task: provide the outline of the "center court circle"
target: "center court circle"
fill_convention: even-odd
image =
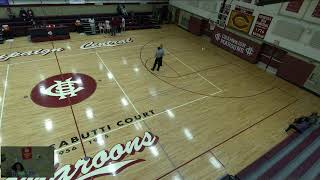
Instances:
[[[96,81],[91,77],[87,75],[79,73],[66,73],[64,74],[56,75],[48,78],[40,82],[32,89],[31,94],[31,98],[33,102],[41,106],[51,108],[65,107],[79,103],[84,100],[91,96],[95,91],[97,86]]]

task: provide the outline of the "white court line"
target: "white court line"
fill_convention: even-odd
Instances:
[[[101,62],[110,73],[112,74],[113,78],[118,86],[121,90],[122,92],[125,96],[129,102],[133,107],[135,111],[139,114],[139,113],[133,104],[128,95],[127,95],[122,87],[118,82],[114,75],[111,71],[106,65],[98,53],[97,51],[96,53],[97,57],[99,58]]]
[[[210,96],[204,96],[191,101],[185,103],[174,107],[161,112],[153,115],[146,118],[142,118],[141,120],[135,121],[133,123],[127,124],[118,128],[100,134],[84,140],[82,142],[86,142],[96,138],[98,136],[102,136],[106,134],[108,134],[126,127],[131,126],[135,124],[152,118],[160,115],[167,112],[178,108],[183,107],[190,104],[201,100],[220,93],[224,91],[221,90],[220,91],[210,94]],[[129,98],[125,93],[123,89],[113,75],[114,80],[132,105],[136,112],[139,114],[139,113]],[[60,151],[76,145],[82,143],[80,142],[79,142],[54,150],[56,151]],[[109,69],[105,64],[102,59],[98,53],[96,53],[98,57],[105,67],[110,73],[112,73]]]
[[[167,52],[172,55],[181,63],[188,68],[194,72],[196,72],[197,76],[198,75],[203,79],[216,88],[220,91],[224,91],[223,90],[214,84],[210,81],[204,77],[199,73],[194,70],[193,68],[186,64],[182,61],[175,55],[172,53],[167,49],[166,50]]]
[[[193,103],[209,97],[220,93],[224,91],[221,90],[220,91],[210,94],[210,96],[204,96],[191,101],[185,103],[174,107],[161,112],[153,115],[146,118],[142,118],[141,120],[135,121],[133,123],[127,124],[118,128],[100,134],[84,140],[82,142],[86,142],[96,138],[98,136],[104,136],[102,135],[108,134],[126,127],[131,126],[142,121],[144,121],[160,115],[169,111],[182,107],[186,106]],[[75,143],[70,145],[62,148],[57,149],[54,151],[60,151],[76,145],[81,143],[81,142],[77,142]],[[131,103],[130,99],[128,99],[131,104],[138,114],[140,113],[136,110],[136,109],[134,105]],[[100,56],[99,57],[97,52],[97,55],[104,65],[105,65]],[[113,73],[107,68],[109,67],[105,66],[107,70],[111,73]],[[116,80],[115,78],[116,83],[118,84]],[[122,91],[125,95],[124,91]],[[123,90],[122,88],[119,89]],[[120,85],[119,87],[121,87]],[[114,76],[113,77],[114,79]]]
[[[36,60],[25,61],[23,62],[11,63],[10,65],[24,64],[27,63],[36,62],[49,60],[56,59],[55,57],[51,57],[51,58],[40,59]]]
[[[0,121],[0,129],[2,126],[2,121],[4,110],[5,97],[6,97],[7,86],[9,70],[10,65],[8,64],[7,66],[6,77],[4,85],[4,88],[2,102],[1,112]]]

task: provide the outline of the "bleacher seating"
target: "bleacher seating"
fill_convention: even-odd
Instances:
[[[320,128],[318,124],[318,126],[311,128],[302,134],[295,133],[291,135],[247,167],[238,173],[236,177],[241,180],[268,179],[320,179],[320,173],[319,169],[320,165]]]
[[[1,30],[0,33],[0,44],[3,44],[4,42],[4,40],[3,35]]]
[[[45,23],[46,24],[57,24],[63,25],[69,27],[71,32],[75,31],[75,26],[74,24],[77,19],[94,18],[95,18],[96,24],[100,23],[98,22],[103,22],[107,19],[111,20],[111,17],[116,16],[116,14],[91,14],[89,15],[80,15],[58,16],[47,16],[35,17],[34,20],[35,20],[37,24]],[[150,12],[147,12],[143,13],[136,13],[134,17],[133,18],[131,17],[126,19],[126,28],[127,30],[138,29],[155,28],[159,28],[160,26],[157,22],[152,19],[152,13]],[[4,24],[8,24],[10,27],[15,37],[28,35],[28,29],[32,28],[32,23],[30,22],[24,22],[22,18],[17,18],[13,20],[5,19],[0,19],[0,25]]]

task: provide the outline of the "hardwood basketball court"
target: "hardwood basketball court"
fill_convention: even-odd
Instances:
[[[26,37],[16,39],[11,43],[0,46],[0,54],[9,54],[13,52],[25,52],[33,50],[64,48],[63,51],[49,53],[45,56],[35,55],[12,58],[0,64],[1,146],[55,146],[55,160],[61,170],[67,164],[74,165],[83,157],[97,158],[96,154],[104,150],[110,151],[117,144],[125,144],[136,137],[147,139],[145,133],[154,139],[153,143],[137,149],[135,153],[128,154],[118,163],[128,161],[127,165],[118,165],[115,171],[97,178],[134,179],[215,179],[226,173],[235,174],[284,139],[288,135],[283,131],[294,118],[320,109],[319,98],[285,81],[267,73],[253,65],[215,46],[205,39],[193,35],[174,25],[168,25],[158,29],[129,31],[113,37],[107,35],[83,36],[75,33],[71,34],[71,40],[57,41],[46,43],[29,43]],[[48,88],[60,79],[66,80],[70,78],[78,88],[73,90],[75,94],[66,93],[66,97],[57,93],[57,85],[49,92]],[[81,49],[81,45],[93,41],[99,44],[106,41],[125,40],[129,38],[133,41],[118,46]],[[159,44],[163,44],[165,51],[164,63],[159,72],[150,70],[154,61],[154,53]],[[42,87],[41,82],[49,86]],[[116,167],[108,166],[109,170]],[[55,97],[53,91],[55,87],[56,92]],[[52,107],[39,105],[44,104]],[[52,97],[47,96],[51,93]]]

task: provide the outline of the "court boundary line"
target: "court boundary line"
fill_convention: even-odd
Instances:
[[[164,49],[170,54],[177,60],[186,67],[188,68],[200,77],[206,81],[220,91],[222,91],[222,89],[217,86],[210,81],[206,78],[203,76],[198,72],[188,65],[186,64],[181,60],[176,55],[172,53],[167,49]]]
[[[2,126],[2,122],[4,110],[5,100],[7,90],[8,80],[9,72],[10,64],[7,64],[7,68],[5,81],[3,93],[2,104],[1,109],[0,124],[0,129]],[[1,143],[0,145],[1,147]]]
[[[131,100],[122,87],[115,77],[115,76],[112,72],[106,65],[103,60],[98,53],[97,51],[96,53],[97,57],[98,57],[105,67],[112,75],[114,80],[118,86],[121,90],[122,92],[128,100],[131,105],[137,114],[140,114],[138,110],[132,102]],[[176,166],[172,161],[167,153],[163,147],[160,142],[158,143],[163,152],[173,167],[174,168],[176,168]],[[151,131],[150,127],[147,125],[145,121],[142,121],[148,130]],[[145,119],[143,116],[141,120],[144,120]],[[178,173],[182,176],[179,172]]]
[[[141,122],[155,117],[172,110],[177,109],[201,100],[209,97],[211,96],[204,96],[199,98],[198,98],[182,104],[160,112],[146,118],[132,122],[132,123],[124,125],[120,127],[103,133],[99,134],[99,136],[103,136],[103,135],[111,133],[121,129]],[[55,152],[58,151],[60,151],[69,148],[78,144],[80,143],[78,142],[75,143],[61,148],[56,149]],[[83,140],[83,142],[86,142],[96,138],[98,135],[91,137]],[[220,93],[224,91],[218,91],[209,95],[215,95]]]
[[[277,110],[264,118],[247,127],[242,130],[241,130],[230,137],[224,140],[216,145],[215,145],[207,150],[192,158],[184,163],[183,163],[176,168],[172,170],[171,170],[157,178],[157,180],[159,180],[167,176],[173,172],[178,170],[188,164],[192,162],[203,155],[210,152],[216,148],[227,142],[241,134],[246,131],[250,129],[258,124],[262,123],[263,122],[269,118],[280,112],[299,101],[298,99],[297,99],[292,102],[289,103],[283,107],[278,110]],[[220,163],[220,160],[219,161]]]

